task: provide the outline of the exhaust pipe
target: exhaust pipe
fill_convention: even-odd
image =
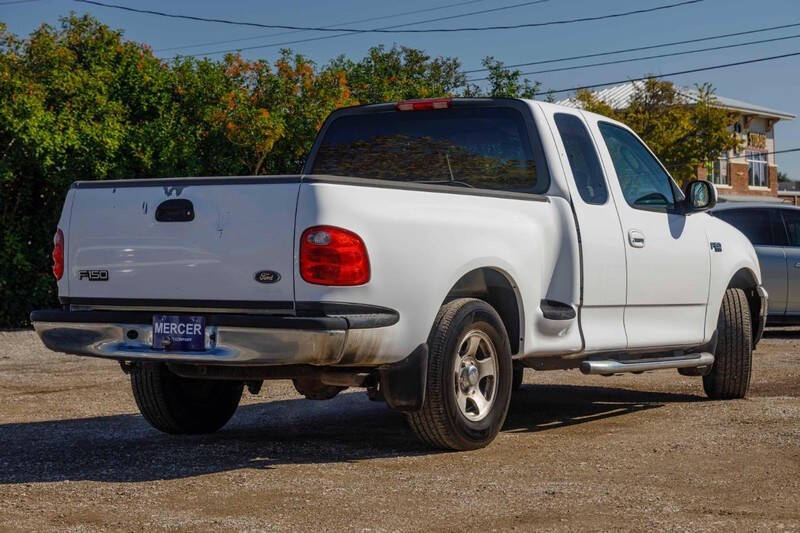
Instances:
[[[714,356],[710,353],[705,353],[690,354],[677,357],[654,358],[648,359],[635,359],[623,361],[619,360],[589,360],[581,362],[580,369],[582,373],[587,374],[612,375],[618,373],[643,372],[654,370],[688,368],[711,366],[714,362]]]

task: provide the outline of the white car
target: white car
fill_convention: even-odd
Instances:
[[[370,396],[406,413],[411,427],[422,440],[436,447],[464,450],[488,445],[503,425],[512,391],[522,382],[522,370],[579,369],[588,375],[670,369],[702,377],[705,390],[711,398],[741,398],[749,390],[752,350],[762,334],[767,299],[753,247],[739,231],[704,212],[716,203],[714,188],[707,182],[691,181],[684,195],[643,142],[628,127],[601,116],[538,101],[503,99],[433,99],[347,108],[334,112],[322,127],[302,175],[76,182],[68,192],[55,239],[54,266],[62,309],[32,312],[31,319],[44,344],[54,351],[118,360],[131,377],[133,392],[142,414],[155,427],[168,433],[207,433],[221,428],[236,411],[245,384],[255,393],[266,379],[293,379],[297,390],[310,399],[328,399],[348,387],[365,387]]]

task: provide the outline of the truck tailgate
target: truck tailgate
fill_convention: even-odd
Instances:
[[[78,183],[75,188],[66,243],[68,286],[66,295],[72,303],[85,303],[94,300],[131,300],[120,305],[136,307],[136,301],[158,300],[165,307],[179,307],[179,301],[192,301],[191,307],[277,309],[292,308],[294,296],[293,277],[294,225],[299,176],[270,178],[232,178]],[[194,216],[179,211],[171,215],[163,207],[190,206]]]

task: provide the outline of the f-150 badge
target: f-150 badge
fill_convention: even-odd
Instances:
[[[98,281],[109,281],[109,274],[108,270],[80,270],[79,273],[79,280]]]

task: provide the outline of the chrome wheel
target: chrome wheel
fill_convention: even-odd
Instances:
[[[469,330],[459,344],[458,352],[454,362],[454,380],[456,402],[461,413],[470,421],[479,421],[485,418],[490,412],[496,397],[498,373],[498,357],[494,345],[487,334],[479,330]]]
[[[425,442],[438,448],[457,450],[474,450],[488,445],[499,433],[506,418],[510,402],[513,363],[506,329],[495,309],[485,301],[471,298],[459,298],[448,302],[440,308],[428,339],[429,353],[423,404],[421,408],[407,413],[408,420],[416,435]]]

